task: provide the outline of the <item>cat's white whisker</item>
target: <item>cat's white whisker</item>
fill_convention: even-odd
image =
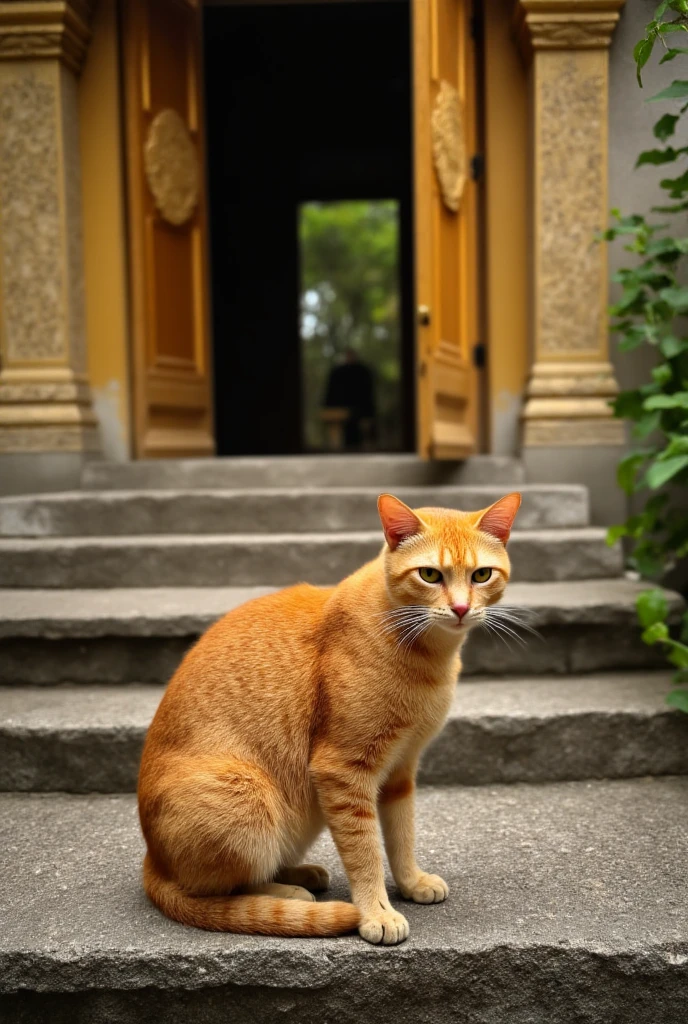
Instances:
[[[532,626],[528,620],[534,618],[534,613],[529,609],[523,609],[517,606],[510,606],[498,606],[485,609],[485,614],[492,622],[499,623],[504,623],[517,629],[520,629],[532,635],[542,639],[541,634]]]
[[[521,646],[525,647],[526,645],[524,640],[512,628],[502,621],[489,617],[485,619],[485,624],[495,632],[509,637]]]

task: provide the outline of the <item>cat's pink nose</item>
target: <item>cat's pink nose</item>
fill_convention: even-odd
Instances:
[[[451,606],[452,611],[456,614],[460,621],[465,615],[469,609],[469,605],[465,604],[456,604]]]

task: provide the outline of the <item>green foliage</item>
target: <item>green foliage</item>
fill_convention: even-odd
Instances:
[[[685,285],[688,248],[685,219],[688,208],[688,147],[667,144],[685,127],[686,101],[676,111],[666,113],[654,124],[653,135],[662,145],[641,152],[635,167],[675,165],[676,171],[660,180],[660,186],[674,202],[654,208],[654,213],[667,214],[671,219],[663,224],[639,215],[625,216],[613,210],[614,223],[602,236],[607,240],[625,239],[625,250],[634,256],[632,266],[620,270],[613,278],[623,287],[620,299],[611,309],[613,331],[619,335],[619,349],[628,352],[649,345],[657,357],[649,381],[636,389],[620,393],[612,404],[616,416],[631,421],[633,439],[650,443],[636,446],[618,465],[618,484],[628,494],[648,492],[643,511],[609,530],[608,543],[627,537],[633,540],[631,564],[643,577],[659,579],[688,555],[688,516],[681,507],[681,490],[688,485],[688,339],[685,322],[688,311],[688,289]],[[639,595],[637,606],[644,643],[663,645],[670,663],[676,667],[675,683],[688,683],[688,614],[684,617],[681,639],[672,638],[668,624],[669,608],[661,589],[651,589]],[[656,47],[663,49],[660,64],[686,58],[688,47],[667,45],[667,37],[677,40],[679,34],[688,33],[688,0],[662,0],[634,51],[638,82],[642,87],[642,71]],[[668,103],[688,100],[688,80],[678,78],[647,101]],[[667,702],[688,713],[688,689],[674,689]],[[669,492],[654,493],[669,485]]]
[[[382,447],[401,447],[399,402],[401,355],[398,254],[399,250],[397,203],[388,199],[333,202],[311,202],[301,205],[299,228],[301,271],[301,342],[303,369],[306,441],[311,448],[321,447],[323,442],[320,415],[329,369],[339,361],[348,347],[354,349],[375,374],[378,420]]]

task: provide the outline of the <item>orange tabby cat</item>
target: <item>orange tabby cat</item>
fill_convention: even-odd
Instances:
[[[356,929],[370,943],[396,944],[408,936],[408,922],[388,902],[378,832],[379,820],[393,876],[404,898],[432,904],[447,898],[447,883],[419,867],[414,856],[414,787],[419,755],[444,722],[460,670],[460,649],[471,627],[485,619],[487,607],[500,600],[511,572],[505,545],[522,497],[515,492],[479,513],[430,508],[413,511],[392,495],[381,495],[378,505],[386,542],[379,556],[332,589],[302,584],[246,603],[212,626],[185,658],[170,683],[145,740],[138,789],[140,818],[148,849],[144,864],[144,886],[151,901],[173,920],[207,929],[268,935],[328,936]],[[320,866],[300,863],[323,826],[329,826],[350,882],[353,902],[315,902],[312,893],[328,888],[328,873]]]

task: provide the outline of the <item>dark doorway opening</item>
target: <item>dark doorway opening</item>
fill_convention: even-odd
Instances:
[[[290,454],[327,448],[329,413],[322,412],[332,368],[353,359],[368,365],[375,383],[374,424],[346,434],[348,446],[372,450],[413,450],[415,442],[411,94],[411,44],[408,0],[385,2],[210,6],[204,11],[206,118],[209,173],[212,313],[217,454]],[[322,248],[322,275],[305,241],[304,217],[313,229],[330,231],[329,216],[339,231],[334,247]],[[339,289],[337,300],[315,326],[308,303],[327,304],[328,290]],[[382,255],[375,253],[384,228],[387,248]],[[356,301],[355,275],[365,293]],[[334,269],[328,254],[339,252]],[[320,404],[313,388],[324,390]],[[361,225],[369,234],[360,242]],[[386,277],[378,272],[386,259]]]

